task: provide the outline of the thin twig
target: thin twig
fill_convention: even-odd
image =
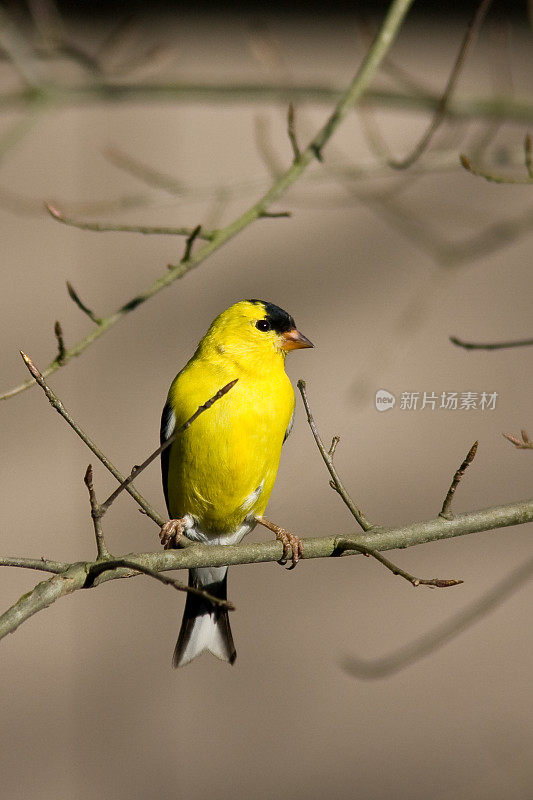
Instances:
[[[522,178],[513,177],[496,174],[480,168],[473,165],[469,158],[464,154],[460,154],[459,159],[462,167],[476,177],[481,177],[490,182],[499,184],[522,185],[527,185],[533,183],[533,176],[529,172],[529,166],[528,169],[528,177]]]
[[[54,206],[48,203],[44,206],[52,218],[68,226],[74,227],[78,229],[96,232],[119,232],[136,233],[146,235],[174,235],[190,237],[198,230],[181,227],[149,226],[137,224],[123,224],[92,222],[74,219],[65,215]],[[211,241],[215,235],[213,231],[199,231],[194,236],[207,241]]]
[[[473,460],[476,454],[479,442],[476,440],[468,452],[464,460],[455,474],[447,494],[443,503],[442,510],[438,513],[444,518],[449,519],[453,517],[452,511],[450,513],[450,508],[453,497],[457,487],[464,473]]]
[[[30,357],[21,351],[22,357],[30,373],[35,381],[43,390],[52,407],[62,416],[80,438],[89,448],[116,479],[121,484],[125,481],[124,477],[73,419],[60,400],[46,383],[42,374],[33,362]],[[159,526],[163,525],[165,521],[134,487],[128,484],[125,488],[152,520]]]
[[[288,135],[291,145],[293,153],[293,162],[298,162],[302,156],[298,144],[295,131],[295,115],[293,103],[291,102],[288,107],[288,114],[287,123]]]
[[[332,459],[333,459],[337,446],[338,445],[340,441],[340,437],[338,435],[334,435],[329,449],[328,452],[328,456]]]
[[[206,591],[193,586],[186,585],[177,580],[161,574],[150,568],[135,561],[125,558],[113,558],[105,564],[107,568],[126,568],[150,576],[165,585],[169,585],[178,591],[192,594],[201,597],[214,605],[231,611],[235,610],[235,606],[232,602],[217,597]]]
[[[449,340],[455,345],[468,350],[495,350],[527,346],[533,345],[533,339],[517,340],[493,343],[481,343],[467,342],[454,336],[449,337]]]
[[[426,131],[410,154],[402,160],[389,160],[388,164],[395,169],[405,169],[411,166],[424,153],[435,133],[445,119],[451,96],[456,86],[468,52],[474,41],[491,4],[492,0],[481,0],[476,9],[472,18],[469,23],[444,91],[440,99],[432,120]]]
[[[106,512],[109,507],[120,494],[124,490],[129,491],[129,487],[132,481],[164,451],[174,442],[177,437],[182,433],[204,412],[231,390],[239,379],[234,379],[219,390],[205,403],[199,407],[191,417],[177,429],[152,453],[141,464],[134,467],[130,474],[100,506],[102,514]]]
[[[274,219],[279,218],[287,218],[291,217],[291,212],[287,211],[274,212],[268,211],[263,211],[258,215],[260,219],[261,218],[270,218]]]
[[[71,283],[67,280],[66,284],[68,293],[70,297],[80,310],[88,316],[97,326],[102,324],[102,319],[96,316],[93,311],[86,306],[81,300]],[[64,351],[63,355],[62,366],[66,360],[66,351]]]
[[[68,562],[61,562],[42,558],[0,557],[0,567],[4,566],[9,567],[16,567],[54,573],[58,574],[66,571],[70,565]]]
[[[36,62],[28,41],[19,31],[6,11],[0,8],[0,44],[2,48],[7,54],[10,61],[16,70],[22,80],[28,88],[35,89],[39,87],[42,82],[40,65]]]
[[[287,191],[321,152],[340,124],[362,98],[384,57],[392,44],[413,0],[393,0],[381,28],[348,87],[342,95],[327,120],[301,154],[301,158],[276,180],[270,188],[257,202],[224,228],[216,232],[214,238],[193,254],[187,263],[174,265],[145,291],[133,298],[109,316],[100,320],[98,327],[66,352],[63,364],[67,364],[73,357],[81,353],[125,315],[205,261],[210,255],[252,223]],[[32,386],[34,381],[30,380],[4,393],[0,399],[7,399]],[[43,371],[43,378],[56,371],[60,365],[54,361]]]
[[[59,363],[63,362],[65,355],[65,348],[62,328],[60,322],[56,320],[54,327],[54,332],[58,345],[58,353],[56,359]]]
[[[532,151],[532,140],[529,133],[525,136],[524,143],[524,149],[525,163],[529,178],[533,179],[533,174]]]
[[[169,175],[162,173],[132,157],[117,148],[105,148],[104,154],[109,161],[119,168],[136,177],[144,183],[155,188],[164,190],[175,196],[180,196],[186,193],[187,189],[186,185]]]
[[[503,433],[501,434],[509,441],[518,449],[533,449],[533,443],[530,439],[526,431],[523,428],[521,431],[521,439],[511,434]]]
[[[306,412],[309,425],[316,443],[332,479],[334,487],[358,523],[367,534],[374,531],[377,527],[368,522],[360,510],[353,502],[346,490],[333,464],[333,456],[340,437],[334,436],[329,451],[326,451],[312,415],[306,393],[306,383],[300,379],[297,384],[300,391]],[[413,586],[426,585],[441,588],[445,588],[460,584],[463,580],[455,579],[427,579],[419,578],[404,570],[366,544],[356,544],[355,549],[364,555],[374,558],[394,574],[399,576],[410,582]],[[346,543],[339,539],[338,548],[346,548]]]
[[[374,550],[366,550],[368,551],[360,550],[364,555],[368,555],[375,559],[394,574],[403,578],[409,582],[412,586],[417,587],[420,585],[424,585],[439,588],[447,588],[464,583],[462,579],[443,579],[435,578],[429,579],[419,578],[401,568],[378,552]]]
[[[355,505],[346,490],[333,464],[333,456],[336,445],[333,447],[333,440],[329,453],[326,449],[319,434],[313,417],[310,408],[306,392],[306,382],[300,379],[297,384],[299,390],[301,394],[306,412],[309,425],[318,448],[335,485],[336,489],[354,517],[365,532],[370,530],[373,526],[366,518],[359,508]],[[338,441],[340,437],[333,437]]]
[[[261,116],[257,116],[254,121],[255,142],[258,153],[266,168],[272,180],[276,180],[285,171],[286,167],[284,163],[279,157],[271,141],[270,130],[270,121],[268,117]]]
[[[84,477],[84,481],[89,493],[91,512],[91,516],[93,523],[97,547],[97,555],[98,559],[107,559],[111,557],[105,542],[101,521],[102,516],[105,512],[97,501],[93,483],[93,476],[92,465],[89,463]]]
[[[190,232],[187,239],[183,257],[182,258],[180,263],[184,264],[188,262],[191,256],[192,248],[196,239],[199,238],[205,238],[205,236],[201,233],[203,225],[199,224]],[[214,235],[210,234],[211,238]]]

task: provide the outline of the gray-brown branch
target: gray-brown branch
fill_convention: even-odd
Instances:
[[[359,554],[355,548],[368,548],[377,551],[405,548],[434,541],[521,524],[533,521],[533,499],[459,514],[450,520],[440,517],[399,527],[374,528],[369,532],[306,539],[302,560],[313,558],[326,558]],[[113,568],[113,562],[94,561],[69,564],[64,571],[40,583],[22,597],[0,617],[0,638],[15,631],[24,621],[62,597],[79,589],[94,587],[105,581],[139,575],[133,569]],[[151,553],[129,554],[118,558],[156,572],[197,567],[246,564],[277,561],[283,556],[283,546],[278,541],[227,546],[191,544],[180,550],[169,550]],[[38,568],[38,559],[0,559],[0,565]],[[42,571],[56,571],[58,563],[42,561]]]

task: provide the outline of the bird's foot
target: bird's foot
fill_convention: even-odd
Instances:
[[[173,519],[169,520],[161,527],[159,535],[162,546],[166,549],[172,549],[176,547],[179,539],[183,534],[187,527],[187,516],[180,519]]]
[[[303,555],[303,541],[297,536],[291,533],[285,529],[267,520],[263,517],[256,517],[257,522],[272,531],[275,535],[277,540],[281,542],[283,546],[283,554],[278,563],[282,565],[286,564],[289,558],[289,553],[291,553],[291,564],[287,569],[293,569]]]

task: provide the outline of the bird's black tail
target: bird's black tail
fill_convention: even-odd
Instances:
[[[183,666],[205,651],[209,651],[217,657],[232,664],[236,658],[236,652],[231,631],[227,610],[213,605],[208,600],[188,592],[182,623],[173,657],[173,667]],[[189,586],[202,589],[221,599],[227,599],[227,567],[199,568],[189,570]]]

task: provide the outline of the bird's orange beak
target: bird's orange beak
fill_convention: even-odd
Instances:
[[[283,351],[287,352],[295,349],[308,348],[314,347],[311,341],[296,329],[294,329],[284,332],[281,336],[281,342],[280,346]]]

